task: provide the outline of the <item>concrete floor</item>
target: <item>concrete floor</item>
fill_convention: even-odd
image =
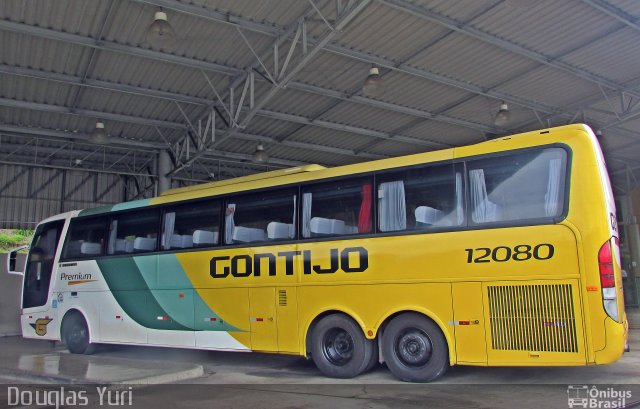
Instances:
[[[80,356],[68,354],[61,345],[15,337],[0,338],[0,382],[7,384],[7,388],[0,388],[0,407],[8,401],[9,385],[19,383],[21,388],[35,388],[34,384],[50,384],[87,389],[98,400],[94,384],[156,384],[144,387],[133,387],[134,407],[247,408],[392,408],[436,407],[449,408],[567,408],[567,385],[597,385],[598,389],[612,388],[632,393],[625,404],[640,401],[640,311],[632,312],[631,349],[619,362],[607,366],[544,368],[499,368],[453,367],[442,379],[430,384],[408,384],[397,381],[382,364],[366,374],[350,380],[336,380],[323,377],[311,362],[298,357],[265,354],[212,352],[162,348],[122,346],[102,346],[94,356]],[[120,386],[118,390],[126,390],[127,386]]]

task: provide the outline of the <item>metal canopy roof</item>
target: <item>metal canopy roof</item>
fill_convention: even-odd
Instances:
[[[640,164],[640,2],[629,0],[305,0],[57,0],[51,3],[34,0],[4,0],[0,6],[0,163],[17,163],[152,176],[158,150],[171,151],[172,175],[183,183],[224,178],[309,163],[333,166],[472,143],[497,135],[583,121],[602,131],[601,140],[616,187],[623,190],[634,185]],[[175,43],[160,49],[146,42],[144,33],[161,7],[179,36]],[[386,90],[377,97],[365,96],[361,87],[371,65],[380,67]],[[107,145],[91,144],[88,137],[97,120],[103,120],[112,141]],[[496,127],[493,120],[502,100],[508,104],[513,116],[505,127]],[[270,158],[266,166],[250,162],[257,143],[263,144]]]

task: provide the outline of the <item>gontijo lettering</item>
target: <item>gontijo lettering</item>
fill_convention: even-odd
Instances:
[[[264,274],[271,276],[275,276],[284,272],[278,270],[276,261],[278,257],[285,261],[284,275],[293,275],[296,258],[302,256],[303,274],[333,274],[340,270],[346,273],[363,272],[368,268],[368,251],[363,247],[350,247],[342,249],[334,248],[329,250],[329,265],[314,264],[314,255],[311,250],[297,251],[289,251],[274,253],[258,253],[254,255],[218,256],[210,258],[210,273],[213,278],[224,278],[229,276],[238,277],[260,276]]]

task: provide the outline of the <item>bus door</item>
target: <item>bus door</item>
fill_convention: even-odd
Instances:
[[[23,282],[22,302],[23,314],[21,318],[21,323],[23,336],[43,336],[47,335],[47,328],[54,328],[50,323],[56,318],[54,314],[56,310],[49,307],[48,302],[50,291],[51,280],[54,270],[56,252],[65,220],[60,220],[40,225],[36,230],[26,264]],[[52,304],[58,301],[51,300]]]
[[[64,220],[60,220],[40,225],[36,230],[26,264],[23,286],[23,291],[22,308],[31,312],[42,311],[48,309],[47,302],[49,293],[49,289],[55,263],[55,257],[58,244],[64,224]]]

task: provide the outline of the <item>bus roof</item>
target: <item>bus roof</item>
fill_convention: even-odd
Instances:
[[[199,190],[214,188],[234,184],[234,185],[261,180],[281,177],[282,176],[306,172],[311,172],[319,170],[326,169],[324,166],[316,164],[301,166],[260,173],[229,179],[180,188],[171,189],[164,192],[159,196],[166,196],[198,191]]]
[[[283,184],[301,182],[313,178],[312,173],[318,172],[318,178],[328,178],[411,165],[422,163],[442,161],[490,152],[514,149],[542,144],[546,144],[558,139],[558,135],[569,130],[586,132],[593,134],[589,127],[583,124],[571,124],[563,126],[530,131],[518,134],[504,136],[489,140],[481,141],[475,144],[371,161],[329,168],[320,165],[314,164],[278,170],[180,188],[171,189],[154,198],[120,203],[110,206],[104,206],[82,210],[78,216],[83,216],[137,208],[152,205],[164,204],[203,197],[253,189],[259,187],[275,186]]]

